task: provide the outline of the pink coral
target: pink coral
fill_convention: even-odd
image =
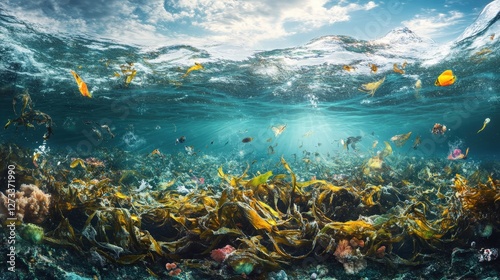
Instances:
[[[36,186],[32,185],[22,184],[19,189],[15,194],[15,205],[16,207],[14,211],[18,221],[22,221],[26,223],[30,222],[31,223],[39,224],[43,222],[49,213],[50,201],[50,195],[45,193]],[[0,202],[0,220],[4,220],[9,217],[7,209],[9,205],[9,200],[7,196],[0,192]]]
[[[358,249],[356,250],[351,247],[349,241],[343,238],[337,245],[336,249],[334,253],[335,258],[341,263],[342,263],[347,274],[355,274],[360,271],[364,269],[367,265],[366,261],[363,257]]]
[[[218,262],[221,263],[232,253],[235,251],[235,248],[230,245],[226,245],[225,247],[219,249],[215,249],[211,251],[211,258]]]

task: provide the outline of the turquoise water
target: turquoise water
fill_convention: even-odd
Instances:
[[[206,153],[231,155],[243,151],[256,157],[265,156],[269,145],[266,140],[273,136],[270,126],[287,124],[286,131],[274,141],[276,154],[295,153],[300,150],[340,153],[338,141],[349,136],[364,136],[359,146],[360,154],[370,148],[374,140],[385,141],[394,135],[412,131],[414,135],[420,135],[429,146],[421,151],[428,157],[446,157],[449,151],[448,143],[460,141],[471,149],[471,158],[498,158],[500,147],[495,140],[499,137],[498,121],[500,101],[498,97],[498,40],[486,43],[491,52],[480,63],[470,59],[475,51],[470,51],[465,43],[453,46],[455,53],[432,66],[423,66],[417,59],[406,67],[406,76],[385,70],[375,74],[347,73],[331,58],[320,64],[306,65],[311,56],[292,49],[260,52],[237,62],[213,57],[206,51],[188,46],[174,46],[148,51],[109,42],[39,33],[10,17],[2,14],[2,33],[5,40],[2,50],[0,79],[2,84],[1,119],[6,120],[14,117],[10,104],[12,97],[27,90],[31,96],[36,108],[51,115],[55,124],[53,138],[46,144],[88,155],[95,146],[118,146],[131,151],[146,152],[155,148],[168,152],[176,152],[182,145],[174,145],[176,138],[184,134],[188,140],[184,143]],[[31,131],[8,129],[2,135],[2,141],[22,143],[28,145],[39,144],[44,128]],[[91,128],[82,121],[91,121],[109,125],[116,136],[113,140],[95,141],[87,136]],[[119,65],[134,62],[138,73],[130,85],[124,87],[124,77],[113,77],[113,72],[120,72]],[[437,76],[446,69],[453,69],[458,81],[452,87],[437,87],[432,84]],[[88,85],[94,96],[93,100],[80,96],[69,69],[75,69]],[[386,81],[372,98],[356,89],[362,84],[377,80],[384,76]],[[435,122],[446,124],[450,130],[444,137],[437,139],[429,132]],[[188,67],[196,61],[203,62],[205,70],[195,71],[185,78],[181,78]],[[476,133],[487,116],[493,120],[481,134]],[[424,84],[416,98],[414,85],[417,78]],[[253,141],[247,145],[240,142],[243,137],[254,137]],[[387,63],[402,63],[402,59],[387,58]],[[321,60],[324,50],[315,52],[315,60]],[[354,44],[346,38],[341,37],[341,44]],[[137,141],[127,142],[127,136],[136,137]],[[363,56],[365,50],[358,48],[356,54]],[[356,44],[369,45],[366,41],[355,41]]]
[[[353,72],[342,71],[342,63],[335,64],[335,53],[325,49],[310,50],[307,45],[283,50],[261,51],[240,60],[227,60],[213,55],[208,51],[190,46],[173,46],[152,50],[78,37],[43,33],[2,13],[1,24],[3,40],[0,77],[2,86],[0,119],[6,121],[15,117],[11,104],[13,96],[28,91],[37,109],[50,115],[54,122],[54,135],[45,145],[85,156],[98,147],[118,147],[132,152],[147,153],[157,148],[166,154],[182,151],[186,145],[194,147],[197,152],[228,157],[242,157],[249,161],[268,156],[269,146],[273,146],[276,157],[307,151],[333,154],[346,152],[338,142],[350,136],[362,136],[362,141],[357,144],[359,156],[367,155],[376,139],[380,144],[396,134],[413,133],[407,146],[395,151],[404,155],[445,159],[453,144],[460,143],[462,149],[470,147],[470,159],[498,159],[500,148],[496,140],[499,136],[499,107],[498,40],[484,42],[483,47],[493,51],[476,60],[474,54],[483,48],[472,49],[466,41],[453,45],[450,55],[431,65],[411,56],[403,76],[386,67],[373,74],[369,72],[367,54],[380,51],[368,42],[340,36],[335,43],[345,46],[355,46],[352,52],[364,61],[353,60],[351,64],[360,69]],[[3,132],[0,139],[5,143],[13,142],[35,148],[41,144],[45,129],[42,125],[34,130],[11,127]],[[456,83],[449,87],[434,87],[434,81],[445,69],[452,69],[457,77]],[[124,76],[113,77],[126,62],[132,62],[138,74],[127,87]],[[91,133],[93,126],[85,123],[108,124],[116,138],[99,138]],[[74,69],[87,84],[95,98],[82,97],[70,72]],[[386,80],[373,97],[358,90],[362,84],[378,80],[385,76]],[[443,123],[450,129],[444,136],[436,137],[429,132],[435,123]],[[418,150],[407,150],[416,135],[422,136],[423,144]],[[204,69],[182,77],[185,72],[195,62],[203,63]],[[380,64],[404,63],[403,57],[386,57]],[[271,127],[286,124],[286,130],[278,137],[274,137]],[[486,117],[492,121],[483,132],[477,134]],[[175,139],[185,135],[187,142],[175,146]],[[417,96],[414,84],[418,78],[423,82]],[[244,137],[253,137],[252,143],[241,143]]]

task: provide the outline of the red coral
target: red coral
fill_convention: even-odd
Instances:
[[[177,267],[176,263],[166,263],[166,269],[168,270],[172,270],[176,268],[177,268]]]
[[[350,245],[354,248],[359,248],[357,247],[363,248],[364,246],[364,241],[356,238],[357,237],[353,237],[350,241]]]
[[[375,257],[382,258],[383,258],[385,254],[386,247],[384,246],[379,247],[376,251],[375,255],[377,256]]]
[[[235,248],[230,245],[226,245],[225,247],[219,249],[215,249],[211,251],[211,258],[218,262],[221,263],[233,252],[235,251]]]
[[[178,275],[183,271],[179,268],[175,268],[175,269],[170,271],[169,274],[171,276],[176,276]]]

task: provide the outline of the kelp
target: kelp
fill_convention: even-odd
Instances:
[[[425,180],[419,181],[414,175],[392,185],[364,181],[371,178],[359,170],[359,174],[348,180],[299,180],[290,164],[282,156],[279,169],[248,176],[249,166],[240,174],[226,174],[222,165],[216,172],[221,179],[220,187],[210,186],[184,195],[169,187],[160,187],[156,190],[140,193],[134,192],[140,172],[127,169],[108,177],[102,175],[96,179],[91,177],[93,171],[78,168],[66,170],[64,176],[81,175],[64,183],[51,182],[54,209],[51,219],[59,224],[46,233],[45,241],[51,244],[69,247],[83,253],[93,250],[108,260],[117,264],[150,263],[158,259],[175,260],[200,259],[204,262],[210,262],[210,251],[230,245],[238,249],[224,262],[236,272],[256,274],[294,264],[314,254],[334,254],[343,240],[349,241],[352,246],[356,246],[356,257],[397,264],[422,264],[437,251],[446,251],[467,239],[470,224],[476,222],[498,224],[500,203],[499,182],[490,177],[484,184],[480,182],[485,175],[475,175],[478,182],[473,184],[457,173],[452,188],[446,183],[424,190],[416,182],[429,183]],[[386,141],[384,150],[378,155],[383,160],[392,154],[392,147]],[[408,174],[415,173],[417,167],[411,166]],[[379,176],[387,176],[385,169],[381,169]],[[171,178],[169,185],[182,179]],[[3,149],[1,154],[8,153],[8,149]]]

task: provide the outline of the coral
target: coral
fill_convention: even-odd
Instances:
[[[367,263],[359,251],[352,248],[349,241],[343,238],[337,245],[334,255],[337,260],[338,261],[343,264],[345,270],[347,274],[355,274],[367,267]]]
[[[211,258],[218,262],[221,263],[233,252],[235,251],[235,248],[230,245],[226,245],[225,247],[219,249],[215,249],[211,251]]]
[[[357,237],[353,237],[349,242],[350,246],[355,249],[359,247],[363,248],[364,246],[364,241],[356,238]]]
[[[169,273],[167,273],[171,276],[176,276],[178,275],[183,271],[179,268],[178,268],[176,263],[166,263],[166,268]]]
[[[15,213],[16,217],[19,222],[32,223],[39,224],[43,222],[49,213],[50,199],[50,194],[46,194],[35,185],[22,184],[19,189],[15,194]],[[9,200],[7,196],[0,192],[0,220],[5,221],[8,215],[7,208],[9,204]]]
[[[176,268],[177,268],[177,267],[176,263],[166,263],[166,269],[168,270],[172,270]]]
[[[384,246],[382,246],[377,249],[375,254],[377,258],[383,258],[385,255],[386,247]]]
[[[180,268],[176,268],[176,269],[169,271],[169,275],[171,276],[175,276],[179,275],[182,271]]]

